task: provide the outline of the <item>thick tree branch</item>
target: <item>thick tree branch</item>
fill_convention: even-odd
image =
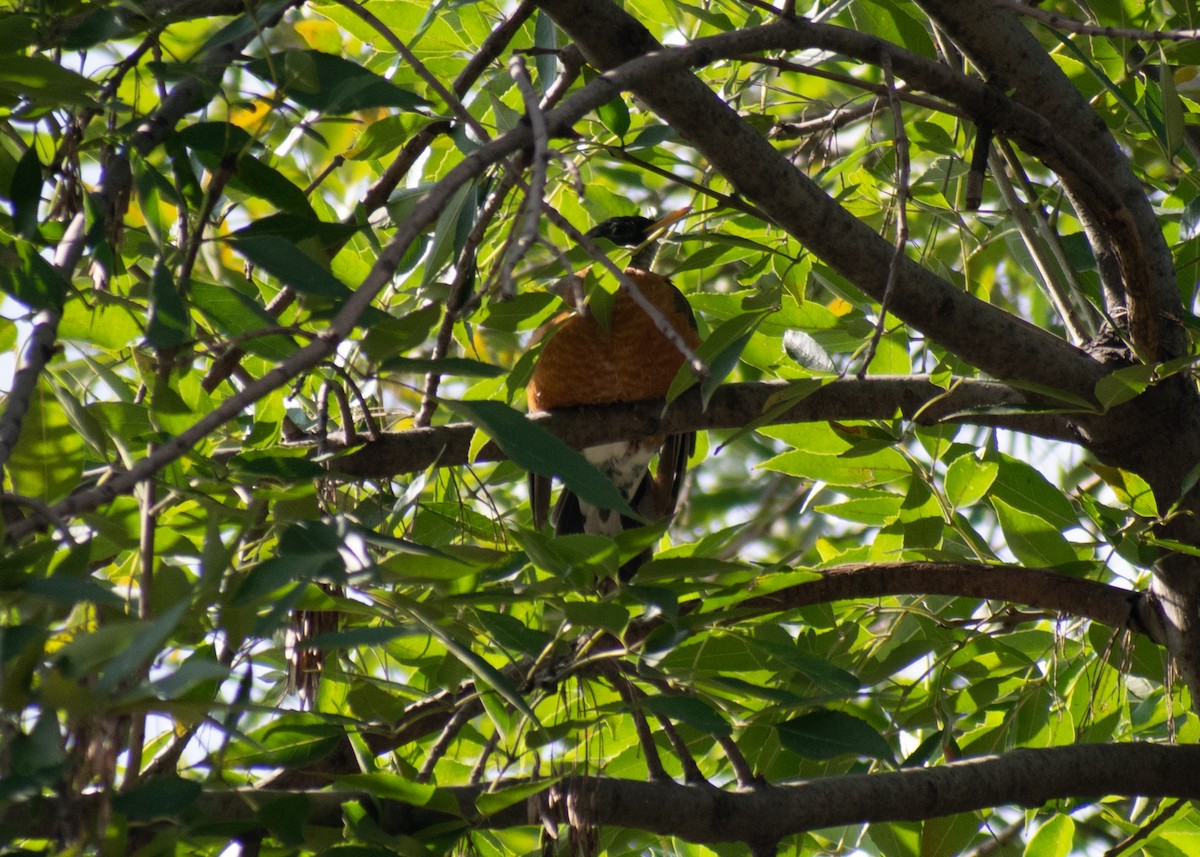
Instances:
[[[624,439],[685,431],[832,420],[891,419],[901,416],[928,425],[944,422],[996,426],[1069,442],[1079,440],[1064,415],[1044,411],[1021,393],[1000,383],[963,380],[947,391],[922,376],[798,382],[750,382],[722,386],[703,409],[698,389],[690,390],[665,409],[660,401],[576,408],[556,413],[533,416],[529,419],[577,448]],[[454,466],[476,461],[499,461],[506,457],[496,444],[488,443],[471,459],[469,450],[475,427],[462,423],[385,434],[341,457],[327,460],[327,466],[338,475],[360,479],[381,479],[436,466]],[[329,437],[325,447],[337,451],[340,437]]]
[[[489,786],[439,787],[439,798],[418,806],[352,791],[286,792],[267,790],[204,791],[191,806],[201,819],[218,819],[241,830],[263,824],[260,810],[288,795],[303,795],[308,825],[340,832],[346,823],[345,804],[362,805],[386,834],[413,836],[431,827],[460,824],[463,829],[499,829],[527,825],[542,817],[564,825],[569,821],[594,826],[620,826],[699,843],[768,843],[819,828],[853,824],[922,820],[998,806],[1040,807],[1048,801],[1109,795],[1200,799],[1200,747],[1140,743],[1083,745],[1037,749],[1018,749],[999,756],[976,757],[934,767],[811,780],[794,784],[737,791],[663,781],[651,782],[575,775],[548,784],[543,791],[489,815],[479,813],[475,801]],[[22,817],[5,819],[19,837],[52,837],[62,809],[53,798],[38,798],[22,805]],[[89,793],[73,799],[70,812],[87,817],[100,811],[105,796]],[[500,785],[515,786],[527,781],[509,781]],[[175,819],[155,824],[179,824]]]
[[[1034,569],[1017,566],[943,562],[854,563],[820,570],[821,579],[792,586],[774,593],[752,597],[738,603],[737,610],[748,610],[754,615],[843,600],[902,595],[938,595],[999,600],[1096,622],[1112,628],[1147,634],[1157,643],[1164,642],[1161,620],[1155,605],[1138,592],[1071,576],[1052,569]]]

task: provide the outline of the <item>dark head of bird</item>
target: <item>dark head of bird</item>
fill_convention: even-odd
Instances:
[[[586,233],[586,237],[593,239],[605,238],[621,247],[642,247],[630,260],[629,266],[648,270],[657,250],[657,242],[647,243],[651,232],[660,223],[639,215],[630,215],[611,218],[601,222]]]
[[[594,239],[605,238],[620,246],[635,247],[645,243],[655,222],[645,216],[633,215],[610,218],[600,223],[586,233],[586,237]]]

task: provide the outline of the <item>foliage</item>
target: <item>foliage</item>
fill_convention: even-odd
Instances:
[[[1158,447],[1176,482],[1101,441],[1110,413],[1137,431],[1147,394],[1190,379],[1191,352],[1147,347],[1110,301],[1106,251],[1057,157],[1000,128],[977,211],[967,205],[977,115],[950,94],[905,76],[908,55],[972,83],[924,4],[885,0],[816,3],[813,43],[714,52],[691,72],[846,211],[960,294],[1070,343],[1119,351],[1083,389],[1015,323],[992,349],[1042,366],[1002,372],[957,343],[1000,330],[954,308],[921,323],[901,283],[881,320],[900,261],[862,280],[834,242],[799,236],[647,99],[600,88],[599,68],[579,61],[552,3],[313,0],[309,2],[70,2],[1,7],[0,338],[12,379],[0,419],[6,557],[0,565],[0,798],[3,844],[30,853],[222,853],[234,839],[249,853],[532,853],[543,847],[621,853],[735,854],[776,845],[673,828],[596,815],[552,800],[572,777],[705,779],[724,789],[940,767],[966,757],[1106,742],[1192,743],[1200,734],[1187,683],[1173,680],[1164,636],[1088,604],[1054,601],[1054,579],[1091,583],[1107,605],[1146,590],[1163,547],[1194,557],[1200,542],[1161,525],[1186,506],[1197,464]],[[523,466],[587,486],[597,472],[517,411],[537,352],[531,333],[563,308],[563,278],[581,268],[594,295],[617,286],[569,233],[615,215],[693,206],[658,258],[697,312],[712,377],[677,400],[717,402],[730,383],[782,382],[763,406],[701,436],[681,512],[669,530],[555,538],[531,528]],[[1182,310],[1161,317],[1190,331],[1200,260],[1198,42],[1149,36],[1198,26],[1192,4],[1090,0],[1091,29],[1052,19],[1021,22],[1117,141],[1167,244]],[[790,830],[781,847],[829,854],[1100,853],[1140,831],[1124,853],[1189,854],[1198,818],[1189,804],[1084,788],[944,813],[840,817]],[[745,33],[775,22],[777,11],[752,0],[627,0],[624,9],[666,45]],[[475,425],[468,455],[415,464],[385,437],[431,422]],[[882,40],[895,59],[863,61],[838,32]],[[614,584],[618,567],[650,542],[657,552],[630,585]],[[538,137],[521,76],[544,103],[533,115],[572,121]],[[804,595],[842,570],[836,598]],[[986,589],[1002,565],[1017,596]],[[399,819],[379,808],[392,800],[417,809]],[[1140,447],[1169,439],[1148,421]],[[528,211],[540,180],[549,212]],[[893,375],[921,385],[893,394]]]

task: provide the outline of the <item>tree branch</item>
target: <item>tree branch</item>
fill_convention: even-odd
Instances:
[[[796,382],[752,382],[724,385],[716,391],[705,409],[696,387],[665,408],[660,401],[584,407],[529,417],[535,423],[576,448],[625,439],[686,431],[833,420],[890,419],[900,416],[927,425],[945,422],[1003,427],[1071,443],[1079,439],[1062,413],[1044,412],[1018,391],[996,382],[962,380],[947,391],[922,376]],[[488,443],[471,459],[470,446],[476,427],[461,423],[385,434],[343,456],[326,461],[328,468],[342,476],[358,479],[382,479],[435,466],[454,466],[476,461],[499,461],[506,457],[496,444]],[[336,434],[327,440],[327,449],[345,448],[344,439]],[[799,399],[788,405],[789,395]],[[802,398],[806,385],[810,392]]]
[[[976,757],[934,767],[811,780],[787,785],[741,790],[722,790],[706,784],[684,785],[668,781],[647,782],[603,777],[573,776],[549,782],[543,791],[490,814],[479,813],[475,802],[491,785],[439,787],[441,798],[419,806],[350,791],[288,792],[259,789],[202,792],[190,808],[198,817],[265,831],[260,810],[288,795],[303,796],[309,826],[340,832],[345,825],[344,805],[362,804],[384,833],[413,836],[434,826],[497,830],[530,824],[530,819],[547,818],[560,824],[583,820],[589,825],[625,827],[699,843],[772,841],[824,827],[898,821],[917,821],[998,806],[1038,807],[1052,800],[1095,798],[1100,795],[1200,798],[1200,747],[1136,743],[1087,745],[1015,750],[999,756]],[[20,838],[52,838],[62,809],[55,799],[42,797],[23,803],[21,817],[5,819]],[[71,811],[81,825],[101,810],[107,795],[86,794],[72,797]],[[568,807],[585,815],[567,819]],[[178,818],[153,823],[178,826]],[[506,787],[530,782],[522,780],[500,783]],[[446,803],[457,806],[457,812],[445,810]]]
[[[1157,607],[1140,593],[1077,577],[1051,569],[1035,569],[1018,566],[944,562],[853,563],[816,571],[821,579],[792,586],[774,593],[751,597],[735,605],[758,616],[764,611],[785,611],[842,600],[902,595],[937,595],[1000,600],[1097,622],[1116,629],[1146,634],[1157,643],[1165,642]]]

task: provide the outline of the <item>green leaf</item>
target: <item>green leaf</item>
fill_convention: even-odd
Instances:
[[[688,696],[663,694],[644,697],[638,702],[638,706],[670,719],[687,725],[705,734],[716,736],[727,736],[732,734],[732,727],[711,705],[702,699]]]
[[[426,342],[433,327],[441,319],[442,308],[435,304],[430,304],[399,317],[388,318],[369,327],[362,342],[363,351],[372,361],[381,361],[400,353],[416,348]]]
[[[177,818],[197,800],[202,790],[201,783],[170,775],[152,779],[141,783],[133,789],[114,796],[112,800],[112,807],[114,811],[123,815],[131,821],[149,821],[161,818]]]
[[[486,792],[477,796],[475,802],[476,807],[481,814],[485,816],[492,815],[542,792],[559,782],[559,776],[547,779],[508,787]]]
[[[336,781],[338,789],[361,791],[380,799],[397,801],[416,807],[426,807],[455,815],[460,815],[457,801],[452,793],[430,784],[420,783],[394,774],[372,773],[370,774],[351,774],[338,777]]]
[[[39,230],[39,213],[43,183],[43,169],[35,146],[29,146],[21,156],[13,173],[10,185],[5,194],[12,204],[12,219],[18,235],[29,240],[36,238]]]
[[[776,727],[780,740],[784,747],[806,758],[823,761],[847,755],[881,759],[885,761],[893,761],[894,757],[891,748],[879,733],[865,721],[851,714],[834,710],[819,710],[782,722]]]
[[[534,656],[538,655],[554,640],[550,635],[527,626],[512,616],[478,609],[475,614],[484,630],[495,643],[507,650]]]
[[[38,384],[32,393],[18,439],[8,463],[7,470],[13,492],[47,502],[54,502],[76,488],[82,474],[86,444],[75,430],[58,400],[44,382]]]
[[[723,322],[705,338],[696,351],[697,356],[709,367],[709,376],[702,381],[702,399],[706,406],[711,396],[737,364],[742,353],[755,330],[772,311],[763,311],[740,314]],[[672,383],[665,400],[670,403],[697,382],[689,366],[685,363]]]
[[[294,243],[274,235],[243,236],[239,237],[235,234],[230,243],[235,250],[256,265],[262,268],[299,293],[327,298],[342,299],[349,295],[350,290],[326,268],[319,265],[304,253],[298,250]]]
[[[235,173],[230,182],[230,187],[269,202],[281,211],[316,220],[316,215],[303,190],[285,177],[282,173],[249,154],[243,154],[237,159]]]
[[[323,478],[328,473],[321,465],[297,455],[243,454],[234,456],[229,462],[230,467],[241,475],[247,475],[255,477],[271,477],[282,480],[297,481]]]
[[[146,336],[148,343],[157,348],[167,348],[181,345],[190,338],[190,317],[184,305],[171,272],[160,258],[156,263],[151,280],[148,318]]]
[[[973,505],[985,495],[994,482],[999,471],[999,463],[992,461],[980,461],[974,454],[968,453],[958,457],[948,467],[945,479],[945,494],[953,509],[960,509]]]
[[[85,105],[91,102],[90,94],[97,90],[97,84],[91,80],[41,56],[9,55],[4,57],[4,73],[0,77],[0,104],[16,104],[22,97],[38,109],[32,116],[43,110],[69,105]]]
[[[34,246],[25,242],[18,242],[13,246],[6,247],[0,244],[0,289],[33,310],[49,309],[57,311],[62,308],[68,287],[66,280],[50,263],[39,254]]]
[[[482,682],[493,689],[505,700],[525,716],[535,727],[542,728],[539,719],[510,680],[485,660],[459,641],[431,618],[413,602],[407,602],[406,610],[423,625],[465,666]]]
[[[1020,510],[1009,505],[994,495],[991,500],[1009,548],[1021,563],[1033,567],[1051,567],[1068,565],[1079,562],[1080,558],[1072,546],[1057,528],[1049,524],[1044,518]]]
[[[311,809],[311,802],[306,794],[288,794],[269,801],[258,808],[255,815],[280,842],[287,845],[298,845],[304,841],[304,831]]]
[[[630,116],[628,108],[625,103],[623,95],[619,94],[615,98],[597,108],[597,112],[604,127],[619,139],[623,140],[630,127]]]
[[[1000,455],[998,459],[1000,467],[992,486],[992,494],[1011,507],[1041,518],[1059,531],[1065,531],[1077,525],[1078,517],[1070,502],[1059,489],[1049,482],[1043,474],[1027,463],[1006,455]]]
[[[1069,815],[1058,814],[1043,824],[1029,841],[1023,853],[1023,857],[1066,857],[1073,852],[1075,840],[1075,823]]]
[[[911,467],[901,454],[889,447],[867,455],[847,456],[819,455],[804,451],[787,452],[773,458],[759,465],[764,469],[786,473],[828,483],[832,485],[857,486],[870,486],[888,484],[906,480],[911,476]]]
[[[107,693],[115,690],[119,684],[149,663],[191,607],[191,598],[184,598],[173,605],[161,615],[150,621],[140,623],[139,631],[126,648],[113,657],[101,673],[95,684],[96,690],[101,693]]]
[[[35,43],[37,38],[37,27],[33,16],[10,11],[0,17],[0,53],[8,54],[19,52]]]
[[[1089,461],[1087,466],[1103,479],[1116,495],[1118,499],[1137,515],[1152,519],[1157,518],[1159,514],[1155,497],[1152,488],[1141,476],[1131,472]]]
[[[1175,88],[1174,75],[1165,53],[1160,45],[1158,50],[1160,65],[1159,83],[1162,95],[1163,120],[1166,152],[1169,157],[1173,157],[1183,145],[1185,130],[1185,122],[1183,104]]]
[[[1095,395],[1102,407],[1107,410],[1129,401],[1142,394],[1150,385],[1157,375],[1158,366],[1144,364],[1138,364],[1115,370],[1098,381],[1095,387]]]
[[[181,129],[177,133],[178,138],[186,148],[191,149],[205,165],[214,168],[230,157],[236,157],[250,148],[255,142],[248,132],[233,123],[216,121],[194,123]]]
[[[249,353],[274,361],[284,360],[298,349],[295,342],[285,335],[253,336],[254,332],[277,327],[279,322],[257,303],[231,286],[222,286],[193,280],[189,287],[189,295],[192,305],[222,333],[239,340],[239,346]]]
[[[250,733],[248,742],[238,742],[229,747],[225,755],[225,764],[248,767],[302,767],[313,763],[329,755],[345,737],[343,728],[309,712],[283,712],[273,720]]]
[[[469,421],[495,441],[510,459],[523,469],[542,475],[560,478],[566,486],[584,501],[600,507],[616,510],[632,519],[638,517],[612,482],[582,455],[545,430],[530,421],[521,413],[499,402],[478,400],[443,403],[451,410]]]
[[[347,113],[370,108],[392,108],[402,110],[414,110],[428,106],[428,102],[415,94],[398,87],[386,79],[341,56],[310,50],[287,50],[246,63],[246,69],[259,78],[274,84],[290,98],[306,108],[330,114]]]
[[[1180,241],[1189,241],[1200,236],[1200,196],[1189,201],[1185,207],[1179,223]]]

